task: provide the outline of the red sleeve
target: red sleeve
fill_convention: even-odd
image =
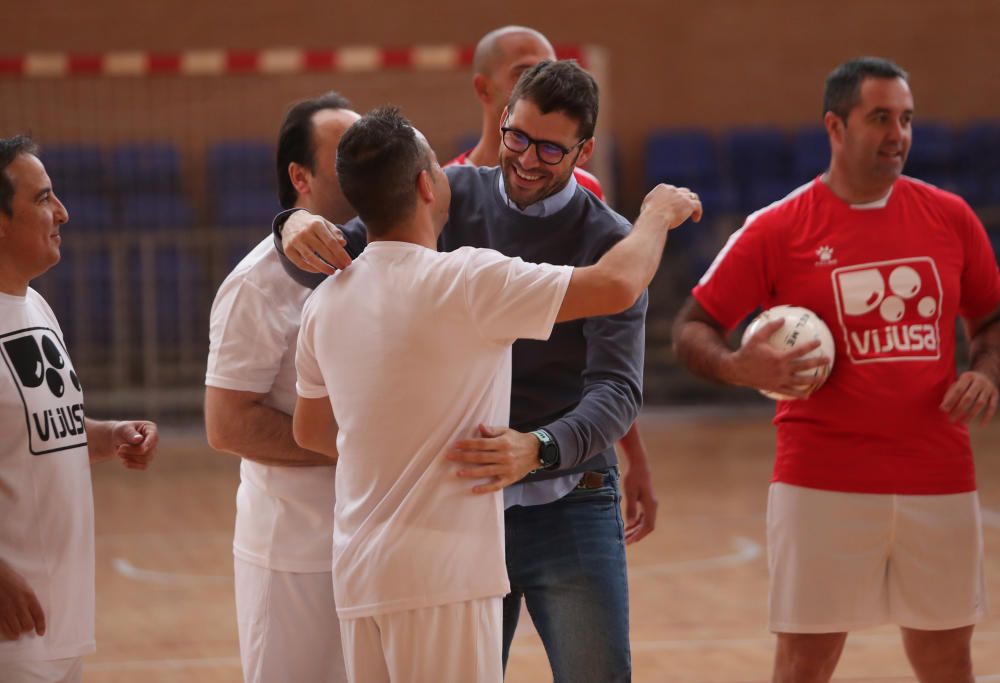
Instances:
[[[967,319],[975,319],[989,314],[1000,305],[1000,273],[992,246],[983,225],[968,205],[963,201],[961,205],[962,212],[961,221],[962,237],[964,242],[965,262],[961,279],[960,314]]]
[[[765,302],[774,288],[775,245],[779,243],[776,234],[778,226],[770,215],[751,215],[740,230],[733,234],[692,292],[693,296],[709,315],[727,330],[731,330],[750,313]]]

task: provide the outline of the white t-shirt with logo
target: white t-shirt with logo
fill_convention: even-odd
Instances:
[[[311,290],[296,283],[284,271],[270,236],[266,237],[237,266],[220,287],[212,307],[206,385],[218,388],[267,394],[264,404],[291,416],[296,400],[294,359],[302,307]],[[269,466],[242,459],[241,481],[237,494],[237,512],[233,547],[236,558],[282,572],[330,572],[334,495],[334,467],[291,467]]]
[[[326,280],[305,305],[297,355],[298,394],[311,399],[329,397],[339,428],[333,578],[339,617],[354,618],[502,595],[509,592],[504,555],[503,495],[471,493],[474,482],[456,477],[459,465],[445,459],[444,452],[456,439],[477,436],[479,424],[506,426],[509,419],[512,344],[516,338],[544,339],[549,336],[572,273],[572,267],[530,264],[489,250],[466,247],[445,254],[410,243],[380,241],[372,243],[350,267]]]
[[[33,631],[13,641],[0,640],[0,670],[3,662],[48,660],[82,656],[95,650],[95,592],[93,499],[81,386],[63,342],[61,330],[50,307],[38,293],[29,288],[24,298],[0,293],[0,500],[0,557],[22,576],[36,594],[46,618],[47,632],[41,638]]]

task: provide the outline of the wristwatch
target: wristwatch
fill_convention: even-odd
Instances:
[[[538,453],[539,465],[532,473],[544,470],[551,470],[557,468],[560,462],[560,454],[558,445],[550,433],[543,429],[539,429],[530,433],[539,440],[539,451]]]

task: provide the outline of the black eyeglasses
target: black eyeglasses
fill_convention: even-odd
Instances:
[[[518,154],[524,153],[534,144],[538,160],[547,165],[557,165],[562,162],[565,156],[575,149],[580,148],[589,138],[584,138],[574,145],[568,148],[552,141],[540,140],[535,140],[520,130],[503,126],[501,130],[503,135],[502,140],[505,147],[511,151]]]

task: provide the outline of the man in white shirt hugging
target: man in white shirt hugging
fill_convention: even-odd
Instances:
[[[502,494],[473,495],[444,454],[454,441],[476,434],[480,425],[507,425],[510,399],[510,348],[516,338],[547,339],[555,322],[616,313],[631,306],[648,285],[658,266],[668,231],[702,212],[697,196],[687,189],[660,185],[647,196],[635,228],[595,265],[582,268],[532,264],[485,249],[463,248],[447,253],[436,252],[438,235],[448,219],[450,185],[426,140],[394,108],[380,108],[361,118],[344,135],[337,150],[337,173],[343,192],[367,227],[369,244],[358,260],[320,285],[304,308],[296,358],[298,398],[292,427],[299,446],[337,458],[333,581],[348,676],[351,681],[501,681],[501,597],[509,591],[504,556]]]

